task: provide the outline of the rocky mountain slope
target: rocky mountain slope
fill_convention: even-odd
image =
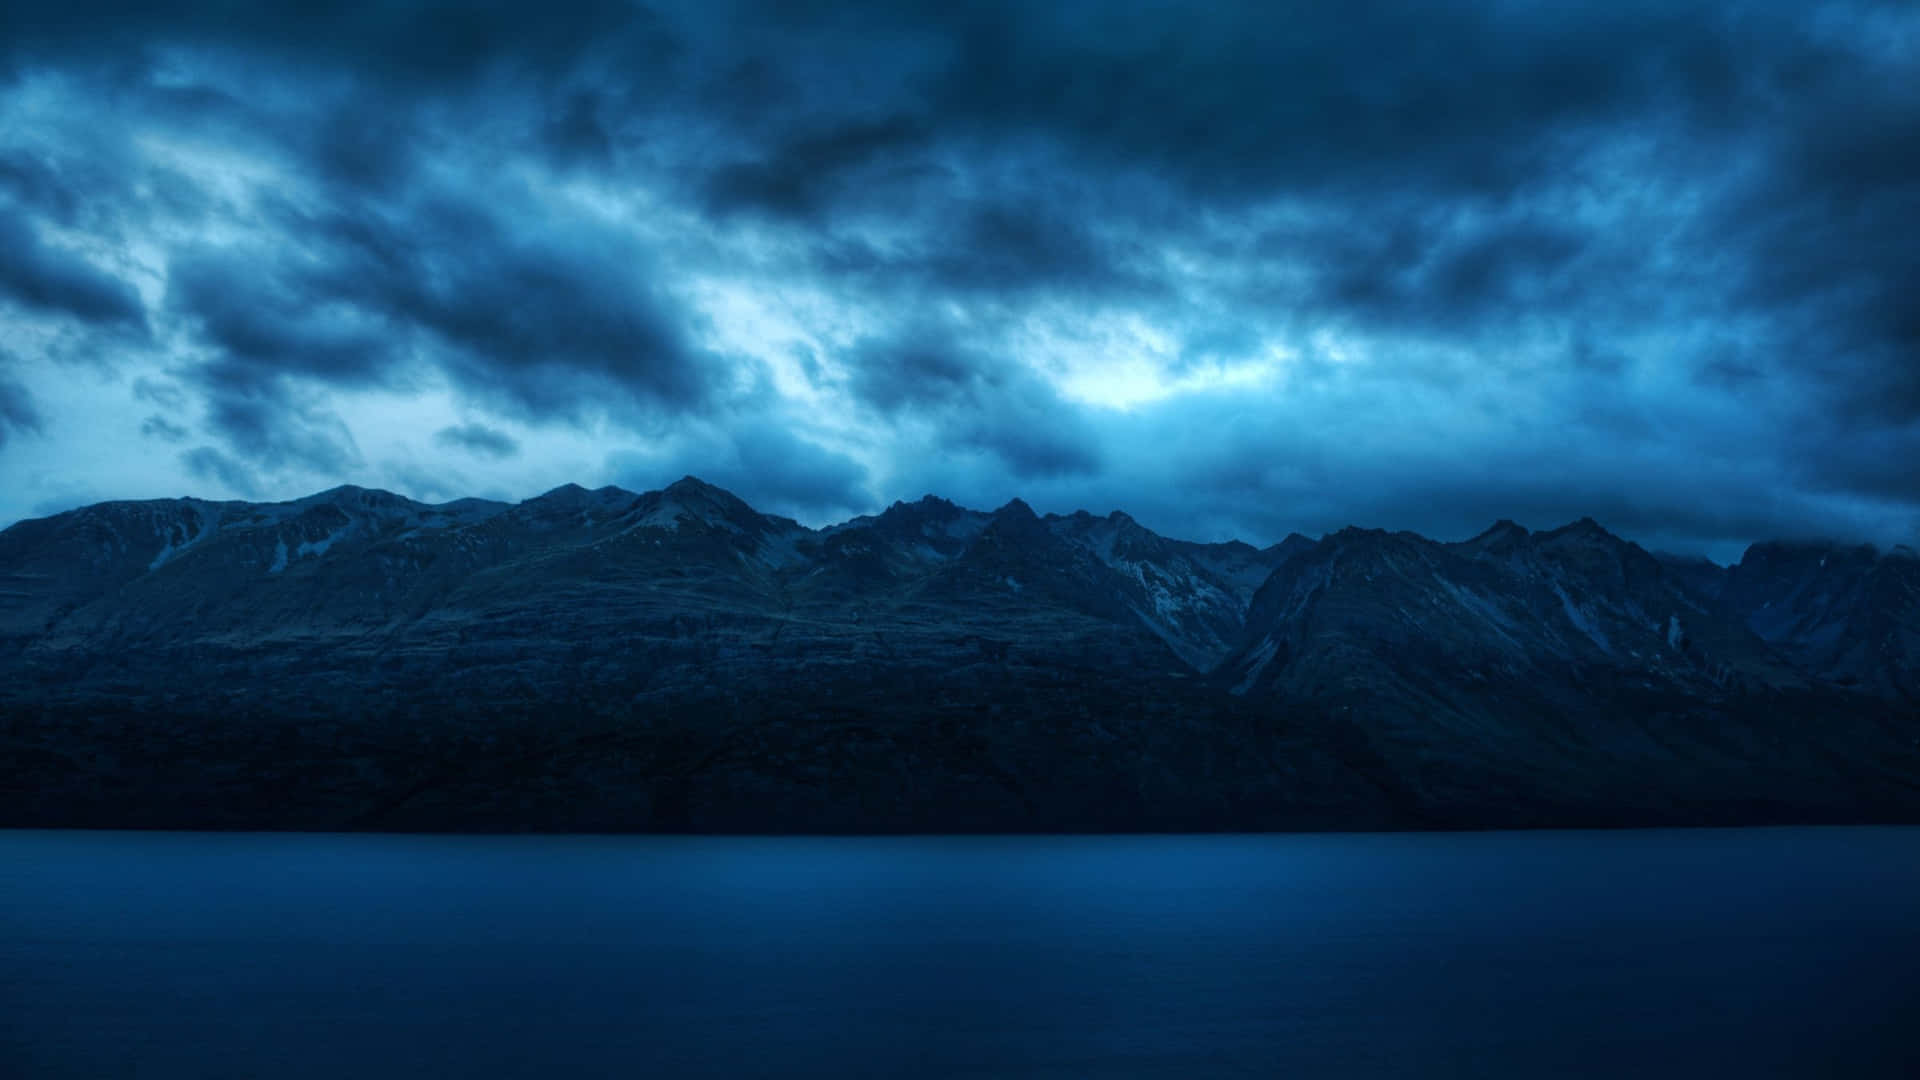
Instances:
[[[1718,595],[1723,604],[1792,662],[1821,680],[1911,702],[1920,701],[1920,558],[1909,548],[1882,553],[1865,546],[1766,543],[1753,546],[1727,574]]]
[[[988,513],[930,497],[818,531],[759,511],[691,476],[658,492],[564,487],[513,506],[470,499],[436,506],[351,487],[279,504],[169,500],[100,504],[0,531],[0,825],[481,829],[524,828],[757,830],[1304,828],[1920,819],[1920,561],[1907,551],[1761,544],[1733,568],[1649,554],[1588,520],[1537,534],[1505,521],[1461,544],[1360,528],[1261,548],[1166,539],[1121,513],[1040,516],[1018,500]]]

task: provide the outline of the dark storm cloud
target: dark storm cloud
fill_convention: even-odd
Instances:
[[[69,225],[78,216],[79,200],[74,192],[41,156],[16,150],[0,150],[0,190],[10,195],[19,203],[43,213],[56,222]]]
[[[614,152],[612,140],[603,115],[609,107],[602,96],[591,91],[581,90],[550,106],[548,119],[542,133],[550,153],[560,162],[590,168],[606,169],[612,165]]]
[[[962,210],[951,234],[939,235],[930,249],[896,269],[919,273],[937,291],[971,294],[1016,294],[1026,290],[1059,290],[1084,296],[1147,295],[1165,291],[1132,265],[1144,258],[1138,241],[1112,241],[1097,235],[1092,220],[1067,207],[1043,203],[1022,205],[1009,201],[983,201]]]
[[[187,400],[185,393],[179,386],[167,381],[141,376],[133,379],[131,387],[132,394],[135,400],[148,403],[170,411],[177,411],[185,407]]]
[[[1849,420],[1875,425],[1920,421],[1920,262],[1920,246],[1909,242],[1912,221],[1920,220],[1920,95],[1909,41],[1906,65],[1830,65],[1801,76],[1803,100],[1783,102],[1776,110],[1772,165],[1718,213],[1715,223],[1750,255],[1735,266],[1743,302],[1797,316],[1782,344],[1793,366],[1819,375]]]
[[[705,180],[706,202],[717,214],[749,209],[784,218],[815,218],[833,201],[851,194],[848,189],[864,168],[877,162],[898,169],[904,156],[927,142],[930,133],[918,120],[893,116],[812,133],[785,142],[763,159],[729,163],[714,170]]]
[[[469,423],[440,429],[435,435],[435,441],[443,445],[457,447],[472,453],[497,459],[512,457],[519,452],[519,443],[506,433],[479,423]]]
[[[1811,491],[1856,492],[1908,503],[1920,503],[1920,421],[1899,426],[1834,428],[1807,442],[1809,450],[1795,470],[1797,480]]]
[[[0,372],[0,449],[3,449],[12,435],[23,433],[39,433],[42,429],[42,420],[31,394],[24,385],[4,372]],[[0,361],[11,360],[4,352],[0,351]]]
[[[495,212],[469,202],[432,200],[403,217],[371,210],[312,218],[288,214],[285,233],[303,246],[278,270],[301,295],[401,331],[429,333],[444,351],[440,363],[467,388],[528,419],[577,419],[588,407],[614,405],[631,409],[697,407],[710,392],[710,372],[644,270],[648,253],[584,225],[549,218],[538,231],[519,230]],[[232,277],[261,272],[244,261],[229,266]],[[336,377],[359,378],[350,367]]]
[[[1068,474],[1076,475],[1097,472],[1102,464],[1101,451],[1078,422],[1061,422],[1066,414],[1056,406],[1032,396],[1011,396],[953,429],[954,444],[983,451],[995,456],[1014,477],[1021,479]]]
[[[857,397],[883,411],[892,412],[904,408],[944,405],[971,398],[980,384],[1006,377],[1006,364],[989,355],[975,352],[950,340],[947,333],[939,330],[908,331],[891,340],[867,341],[853,352],[853,390]]]
[[[72,3],[26,2],[9,7],[9,35],[15,60],[123,57],[159,42],[177,42],[275,54],[329,67],[351,57],[357,69],[403,85],[458,88],[503,68],[542,77],[561,76],[589,57],[655,66],[673,55],[673,39],[645,6],[623,0],[585,0],[541,7],[509,2],[396,2],[260,5],[209,0],[148,0],[136,3],[78,0]]]
[[[309,401],[303,402],[279,386],[257,390],[247,383],[231,388],[216,383],[211,386],[207,417],[209,425],[223,436],[233,452],[246,459],[249,465],[271,471],[292,467],[330,477],[341,477],[361,459],[351,432],[336,414]]]
[[[439,369],[479,402],[531,421],[576,421],[599,409],[627,415],[697,407],[709,392],[709,372],[639,272],[645,254],[580,227],[522,234],[488,210],[459,200],[421,206],[405,219],[373,207],[315,216],[275,207],[281,247],[184,253],[170,270],[168,306],[215,354],[188,376],[208,395],[211,422],[234,451],[269,469],[290,463],[333,476],[359,459],[349,433],[337,424],[317,422],[288,382],[296,378],[344,389],[403,388],[424,370]]]
[[[1569,12],[1377,2],[1282,11],[1267,5],[1231,6],[1191,19],[1171,4],[1064,5],[1017,17],[991,5],[896,14],[893,25],[940,39],[947,59],[928,80],[928,108],[940,127],[1000,141],[1029,135],[1080,153],[1086,188],[1099,190],[1097,169],[1122,168],[1169,180],[1182,189],[1187,219],[1281,194],[1309,201],[1316,217],[1310,232],[1276,254],[1308,264],[1309,288],[1278,298],[1355,317],[1470,330],[1523,311],[1550,318],[1610,307],[1648,275],[1646,236],[1569,218],[1565,203],[1530,209],[1529,198],[1542,191],[1645,183],[1612,173],[1606,152],[1617,143],[1660,139],[1665,178],[1714,180],[1718,154],[1766,153],[1762,176],[1820,170],[1806,191],[1762,189],[1755,197],[1761,217],[1812,194],[1831,199],[1878,177],[1904,204],[1864,207],[1856,234],[1821,240],[1840,282],[1788,286],[1797,297],[1821,288],[1858,289],[1898,336],[1908,253],[1896,224],[1911,213],[1911,162],[1912,72],[1855,63],[1856,33],[1811,34],[1802,11],[1789,5],[1673,10],[1670,5],[1625,4]],[[1826,153],[1768,146],[1782,100],[1801,101],[1786,118]],[[1165,208],[1142,203],[1120,211],[1165,229]],[[1074,229],[1074,202],[1061,198],[1046,207]],[[833,18],[819,6],[799,5],[803,18]],[[1889,251],[1879,265],[1860,265],[1874,249]],[[1714,258],[1711,236],[1694,257]],[[1008,260],[1030,269],[1045,258]]]
[[[948,450],[985,452],[1016,478],[1094,472],[1101,466],[1101,454],[1094,435],[1078,412],[1034,372],[993,347],[969,342],[958,328],[924,325],[904,328],[894,336],[864,343],[850,353],[853,394],[880,413],[933,421]]]
[[[201,392],[208,426],[223,438],[231,452],[268,471],[292,467],[337,477],[358,460],[357,447],[343,423],[288,379],[304,377],[338,386],[365,386],[386,379],[391,352],[385,339],[298,298],[261,265],[250,272],[237,260],[184,253],[170,269],[167,303],[214,350],[214,357],[183,372],[183,377]],[[197,475],[226,479],[233,472],[214,470],[202,456],[193,467]],[[165,404],[166,393],[136,385],[135,394]],[[249,479],[247,487],[228,482],[235,491],[258,487]]]
[[[181,247],[167,253],[167,312],[207,351],[179,373],[202,396],[211,429],[253,466],[337,472],[357,460],[352,438],[300,386],[403,389],[422,371],[442,369],[475,398],[526,419],[575,421],[601,409],[630,414],[699,405],[709,376],[652,286],[635,278],[647,255],[617,237],[548,220],[537,203],[508,208],[440,165],[462,136],[444,126],[448,109],[485,116],[493,91],[519,95],[527,79],[556,103],[547,135],[553,152],[590,166],[607,164],[608,137],[599,117],[671,67],[677,46],[644,6],[616,2],[537,12],[515,5],[358,5],[274,13],[219,4],[28,6],[9,19],[7,53],[18,67],[60,66],[118,100],[127,114],[226,145],[285,174],[297,186],[260,206],[267,229],[244,242]],[[12,243],[0,284],[29,302],[97,319],[143,315],[125,291],[79,262],[54,263],[43,247]],[[7,155],[0,188],[37,199],[51,216],[72,198],[38,157]],[[626,88],[581,87],[584,65],[616,74]],[[0,240],[32,236],[10,217],[0,220]]]
[[[610,395],[632,407],[695,407],[710,393],[709,372],[649,283],[635,272],[640,255],[588,234],[554,234],[527,241],[484,232],[488,223],[476,223],[480,235],[448,236],[448,249],[430,256],[421,269],[448,283],[443,288],[421,287],[421,279],[391,280],[385,296],[394,313],[436,333],[455,352],[448,368],[475,391],[501,400],[506,407],[535,419],[577,416],[590,401]]]
[[[0,205],[0,297],[8,297],[29,309],[70,316],[88,323],[145,333],[146,313],[135,290],[125,282],[102,271],[84,259],[66,253],[43,242],[31,220]]]
[[[1920,16],[1897,3],[1526,4],[1061,2],[1057,4],[720,0],[710,3],[248,5],[71,1],[12,5],[0,54],[0,102],[23,101],[0,151],[0,296],[61,324],[60,349],[118,355],[139,332],[186,401],[151,401],[221,443],[204,449],[239,469],[338,473],[365,465],[344,416],[354,395],[450,392],[462,414],[512,418],[528,432],[505,466],[534,463],[546,428],[648,442],[630,469],[696,474],[812,514],[952,485],[954,496],[1096,501],[1264,538],[1350,522],[1460,532],[1500,516],[1549,525],[1581,517],[1715,545],[1737,536],[1920,519],[1920,492],[1900,466],[1920,440],[1920,248],[1907,238],[1920,214]],[[813,411],[765,399],[773,353],[799,356]],[[124,247],[148,260],[165,302],[145,312],[123,266],[92,257]],[[1281,357],[1230,393],[1206,381]],[[481,447],[428,437],[446,466]]]
[[[955,300],[970,304],[1020,303],[1053,296],[1103,303],[1165,300],[1170,290],[1158,277],[1153,235],[1132,219],[1142,208],[1123,201],[1109,207],[1089,205],[1079,193],[1054,191],[979,191],[945,166],[899,167],[851,180],[815,178],[803,182],[805,196],[764,192],[765,210],[777,222],[804,229],[811,249],[804,269],[840,290],[854,289],[889,307]],[[880,244],[862,238],[856,226],[877,224],[888,237]],[[820,192],[831,186],[846,192],[829,199]],[[854,231],[836,231],[836,225],[855,225]]]
[[[1150,2],[1064,5],[1017,17],[1015,5],[970,5],[944,15],[952,59],[934,82],[935,102],[949,120],[995,130],[1032,130],[1070,140],[1109,164],[1154,169],[1219,198],[1240,200],[1286,189],[1351,196],[1357,188],[1422,188],[1435,197],[1503,197],[1565,165],[1570,148],[1595,127],[1671,108],[1708,123],[1722,122],[1758,68],[1747,56],[1755,32],[1785,37],[1784,27],[1764,16],[1743,27],[1719,10],[1675,15],[1668,5],[1626,2],[1570,12],[1507,4],[1441,5],[1395,0],[1286,8],[1256,3],[1223,5],[1202,17],[1178,4]]]
[[[394,365],[394,329],[357,308],[328,302],[302,274],[277,272],[271,252],[183,252],[177,253],[169,264],[167,301],[221,357],[201,373],[202,380],[243,394],[256,391],[283,375],[307,376],[335,384],[353,386],[378,384]]]
[[[778,416],[765,415],[735,422],[728,430],[693,435],[665,456],[623,452],[612,455],[608,463],[617,484],[637,490],[659,489],[687,474],[731,491],[763,511],[815,520],[844,519],[873,506],[866,469],[848,456],[795,434]]]
[[[518,497],[509,493],[478,486],[463,471],[440,464],[431,468],[401,463],[387,463],[382,483],[392,485],[394,489],[410,497],[431,503],[452,501],[465,498],[482,498],[505,502],[516,501]]]
[[[173,443],[183,442],[191,435],[187,429],[168,420],[163,416],[156,414],[148,417],[141,424],[140,431],[143,436]]]
[[[325,110],[307,137],[303,158],[316,177],[344,190],[363,194],[386,193],[399,189],[411,179],[416,163],[417,122],[405,115],[406,104],[371,96]]]
[[[1337,314],[1365,325],[1459,332],[1522,317],[1531,312],[1579,309],[1585,296],[1613,296],[1615,282],[1575,273],[1577,259],[1601,240],[1552,222],[1525,218],[1495,226],[1455,229],[1433,219],[1441,215],[1429,208],[1425,221],[1372,222],[1345,221],[1312,237],[1271,238],[1277,256],[1313,264],[1315,282],[1298,297],[1315,311]]]
[[[184,452],[181,456],[182,463],[192,475],[211,481],[244,498],[256,498],[259,493],[259,485],[252,471],[238,461],[210,446],[203,446]]]

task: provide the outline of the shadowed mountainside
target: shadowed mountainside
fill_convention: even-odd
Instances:
[[[1734,568],[1647,553],[1588,520],[1537,534],[1506,521],[1461,544],[1360,528],[1261,548],[1161,538],[1123,513],[1038,516],[1020,500],[988,513],[931,497],[818,531],[761,512],[691,476],[659,492],[564,487],[513,506],[471,499],[435,506],[350,486],[283,504],[165,500],[100,504],[0,531],[0,825],[179,827],[825,831],[1352,828],[1920,820],[1920,558],[1842,545],[1756,545]]]

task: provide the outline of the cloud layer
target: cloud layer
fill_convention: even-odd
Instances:
[[[1500,516],[1548,526],[1588,514],[1647,543],[1725,555],[1762,536],[1819,534],[1910,542],[1920,523],[1920,244],[1920,11],[1896,2],[1452,6],[1372,0],[1336,5],[1113,3],[854,4],[753,0],[655,5],[352,4],[281,11],[211,2],[102,5],[14,5],[0,68],[0,520],[90,498],[177,494],[285,496],[348,480],[422,494],[526,495],[564,481],[654,486],[691,471],[801,520],[823,521],[931,490],[986,505],[1020,494],[1042,509],[1125,507],[1163,532],[1263,540],[1357,523],[1461,536]]]

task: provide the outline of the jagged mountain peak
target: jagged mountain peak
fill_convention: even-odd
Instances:
[[[542,528],[562,527],[609,520],[626,512],[641,498],[633,492],[610,486],[589,490],[577,484],[567,483],[519,503],[506,512],[506,520],[541,523]]]
[[[925,521],[944,521],[969,513],[966,509],[948,500],[931,494],[911,502],[897,500],[875,517],[854,519],[858,520]]]
[[[689,475],[669,485],[656,494],[686,505],[694,505],[720,508],[730,515],[745,513],[761,516],[751,505],[731,491]]]
[[[1537,538],[1546,535],[1533,533],[1509,519],[1503,518],[1469,539],[1448,545],[1452,549],[1480,558],[1505,558],[1520,557],[1531,548]]]
[[[577,483],[566,482],[547,491],[523,501],[528,502],[537,502],[547,500],[562,500],[575,498],[586,493],[587,489]]]
[[[430,505],[431,509],[444,514],[478,519],[508,509],[512,504],[479,497],[464,497]]]
[[[1022,521],[1039,521],[1038,516],[1024,500],[1019,497],[1015,497],[993,512],[995,518],[1004,519],[1012,519]]]
[[[1611,532],[1590,516],[1584,516],[1562,527],[1533,534],[1533,538],[1544,543],[1573,541],[1589,543],[1622,544],[1628,543]]]
[[[352,517],[368,514],[379,517],[414,514],[428,509],[428,505],[392,491],[347,484],[286,502],[258,505],[256,509],[268,511],[270,517],[273,510],[307,513],[322,509],[335,510]]]
[[[1016,545],[1024,548],[1047,547],[1067,544],[1054,531],[1023,502],[1016,499],[989,515],[969,546],[969,550],[986,546]]]
[[[861,551],[879,553],[872,545],[880,544],[902,565],[924,566],[955,557],[994,520],[989,514],[968,509],[940,497],[929,495],[913,502],[895,501],[878,515],[864,515],[819,530],[823,537],[859,538],[832,542],[827,550],[844,553],[849,542]]]
[[[813,532],[786,518],[764,514],[730,491],[689,475],[663,489],[635,497],[627,511],[635,527],[676,531],[687,521],[740,534],[757,536],[770,533],[799,535]]]
[[[1679,567],[1698,567],[1725,570],[1726,568],[1705,555],[1675,552],[1664,550],[1655,550],[1650,552],[1653,557],[1664,565]]]
[[[1480,533],[1471,538],[1467,543],[1483,543],[1511,539],[1523,540],[1532,536],[1531,531],[1509,519],[1501,518]]]
[[[1704,556],[1658,551],[1650,553],[1666,574],[1674,580],[1710,602],[1717,600],[1729,577],[1729,569]]]
[[[412,500],[385,489],[369,488],[353,484],[342,484],[293,501],[305,504],[351,502],[411,502]]]
[[[1610,567],[1609,573],[1657,573],[1661,563],[1640,546],[1609,531],[1588,516],[1554,530],[1534,533],[1528,542],[1530,549],[1552,562],[1591,568]]]
[[[1378,547],[1404,545],[1409,542],[1425,542],[1425,538],[1413,533],[1402,530],[1391,530],[1348,525],[1324,537],[1322,543],[1334,549],[1362,547]]]
[[[635,498],[638,493],[613,485],[606,485],[593,489],[588,489],[576,484],[568,483],[527,501],[580,502],[595,502],[604,503]]]
[[[249,505],[238,501],[211,500],[195,496],[179,496],[162,498],[125,500],[108,500],[72,508],[28,521],[52,521],[57,520],[74,521],[116,515],[166,513],[193,510],[197,512],[216,511],[228,507]]]
[[[635,493],[613,486],[590,490],[578,484],[569,482],[517,503],[519,508],[541,511],[562,511],[593,506],[599,506],[635,498]]]
[[[688,474],[668,485],[662,490],[668,493],[678,495],[704,495],[710,497],[723,497],[738,500],[731,492],[703,480],[696,476]]]
[[[1143,533],[1152,533],[1124,511],[1116,509],[1104,515],[1099,515],[1083,508],[1064,515],[1050,512],[1042,517],[1044,521],[1082,534],[1105,527],[1111,530],[1122,530]]]
[[[1743,554],[1740,562],[1786,559],[1790,560],[1836,558],[1859,563],[1870,563],[1878,560],[1883,555],[1875,545],[1868,543],[1848,543],[1831,539],[1798,538],[1761,541],[1750,545]]]
[[[1291,533],[1280,542],[1261,549],[1263,553],[1283,553],[1291,555],[1306,551],[1316,546],[1318,541],[1297,532]],[[1239,543],[1239,541],[1231,541],[1228,543]]]

